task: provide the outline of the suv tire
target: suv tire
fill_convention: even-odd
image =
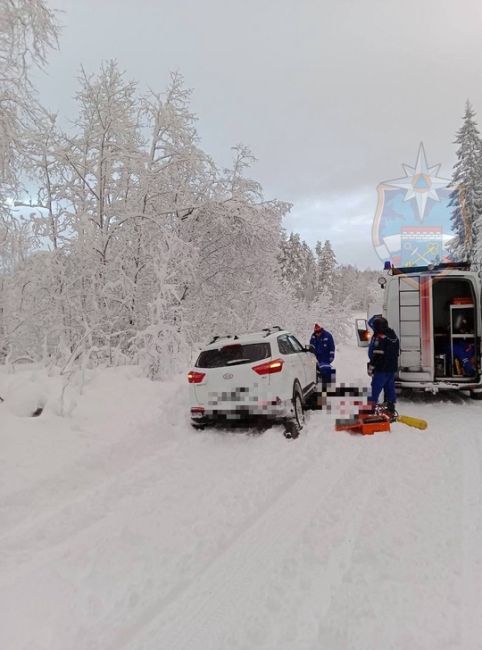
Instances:
[[[286,419],[284,423],[285,428],[284,437],[294,439],[298,437],[305,423],[303,398],[302,397],[302,393],[298,382],[294,387],[292,402],[293,404],[293,416]]]

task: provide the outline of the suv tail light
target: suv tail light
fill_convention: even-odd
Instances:
[[[283,367],[284,361],[281,359],[276,359],[251,368],[258,374],[261,375],[271,374],[281,372]]]
[[[193,418],[200,417],[204,416],[205,411],[204,407],[198,406],[191,408],[191,417]]]
[[[206,373],[199,372],[191,370],[188,374],[188,382],[191,383],[198,384],[202,382],[204,378]]]

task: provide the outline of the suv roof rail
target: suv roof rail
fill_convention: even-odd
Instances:
[[[235,335],[217,335],[212,338],[213,339],[209,341],[208,345],[210,345],[218,341],[219,340],[233,338],[231,339],[235,340],[239,339],[239,337],[236,333]]]
[[[241,335],[235,334],[229,335],[217,335],[212,338],[207,345],[210,345],[220,340],[225,339],[229,339],[238,340]],[[265,338],[271,334],[276,331],[283,331],[284,329],[283,327],[276,325],[277,326],[267,327],[262,329],[261,332],[265,333],[263,338]],[[247,335],[256,333],[254,332],[248,333]]]
[[[264,328],[260,331],[267,333],[264,336],[265,338],[270,335],[275,331],[283,331],[283,329],[285,329],[278,325],[270,327]]]

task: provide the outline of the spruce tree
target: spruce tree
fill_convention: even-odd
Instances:
[[[453,225],[454,237],[451,246],[452,256],[458,261],[474,261],[476,251],[477,225],[482,215],[481,160],[481,144],[479,132],[475,117],[475,113],[469,101],[467,101],[462,125],[457,134],[455,142],[459,145],[456,153],[457,161],[454,168],[452,180],[452,189],[449,205],[452,209],[451,221]]]
[[[326,240],[322,247],[321,242],[317,242],[315,250],[317,259],[318,277],[318,288],[321,293],[328,293],[332,295],[334,290],[335,274],[337,264],[336,257],[329,240]]]
[[[282,240],[279,261],[282,281],[284,285],[296,299],[306,302],[313,300],[316,288],[316,262],[312,251],[307,243],[302,239],[298,233],[291,233],[289,237]]]

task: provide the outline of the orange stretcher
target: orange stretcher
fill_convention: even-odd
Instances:
[[[372,435],[379,432],[390,431],[390,420],[386,415],[368,414],[359,413],[356,417],[345,420],[341,419],[336,420],[335,429],[337,431],[347,431],[364,435]]]

